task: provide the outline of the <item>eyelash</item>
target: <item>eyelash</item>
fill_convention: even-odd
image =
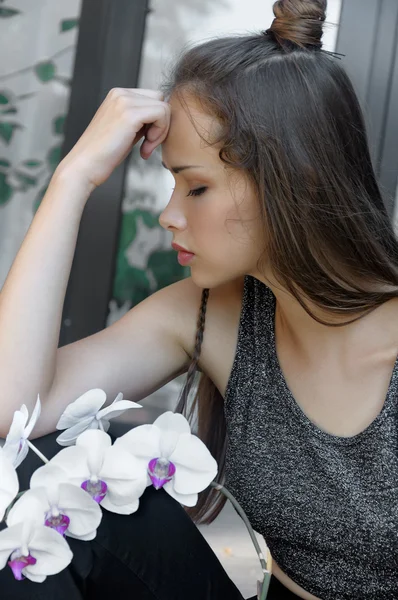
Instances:
[[[208,188],[204,186],[201,187],[196,189],[190,190],[187,196],[199,196],[203,194]],[[174,192],[175,188],[171,188],[173,189],[170,191]]]
[[[201,187],[196,189],[190,190],[190,192],[186,195],[189,196],[199,196],[203,194],[207,189],[208,188],[203,186]]]

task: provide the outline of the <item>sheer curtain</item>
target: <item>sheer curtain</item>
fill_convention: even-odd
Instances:
[[[4,282],[13,260],[21,244],[53,171],[59,160],[60,150],[63,139],[63,125],[68,106],[80,10],[80,0],[8,0],[6,4],[0,3],[0,230],[0,290]]]

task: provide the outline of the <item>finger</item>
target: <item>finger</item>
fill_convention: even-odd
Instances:
[[[154,149],[163,143],[166,138],[168,134],[170,123],[170,113],[168,112],[166,125],[158,126],[156,123],[150,126],[150,127],[146,133],[145,138],[140,148],[140,153],[143,159],[149,158]]]
[[[163,100],[164,99],[164,95],[161,91],[157,90],[144,89],[138,88],[123,88],[129,93],[134,93],[134,94],[159,100]]]
[[[142,129],[144,125],[148,125],[147,131],[145,132],[145,136],[148,141],[160,144],[167,135],[170,123],[171,114],[170,107],[165,103],[159,103],[159,104],[148,106],[147,104],[142,106],[136,106],[132,109],[134,116],[137,120],[137,124],[139,124],[138,134],[143,135]]]

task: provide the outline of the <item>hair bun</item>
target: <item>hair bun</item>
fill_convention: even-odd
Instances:
[[[301,47],[322,47],[323,22],[326,20],[326,8],[327,4],[326,0],[277,0],[273,6],[273,10],[275,17],[270,28],[265,33],[272,33],[282,47],[285,40]]]

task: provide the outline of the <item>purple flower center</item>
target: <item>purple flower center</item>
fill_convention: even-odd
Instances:
[[[175,473],[176,469],[175,465],[173,463],[162,457],[152,459],[148,464],[148,473],[153,485],[156,489],[160,489],[168,482],[172,479]]]
[[[50,510],[46,516],[45,522],[45,526],[55,529],[59,533],[64,536],[67,529],[69,525],[70,521],[69,517],[66,515],[61,513],[57,516],[53,516]]]
[[[100,480],[94,482],[90,480],[86,480],[81,484],[81,488],[88,492],[93,499],[99,504],[101,503],[107,492],[107,485],[104,481]]]
[[[27,566],[36,564],[37,560],[32,556],[29,553],[28,556],[18,556],[8,562],[8,566],[9,565],[13,573],[16,580],[21,580],[25,579],[21,571]]]

